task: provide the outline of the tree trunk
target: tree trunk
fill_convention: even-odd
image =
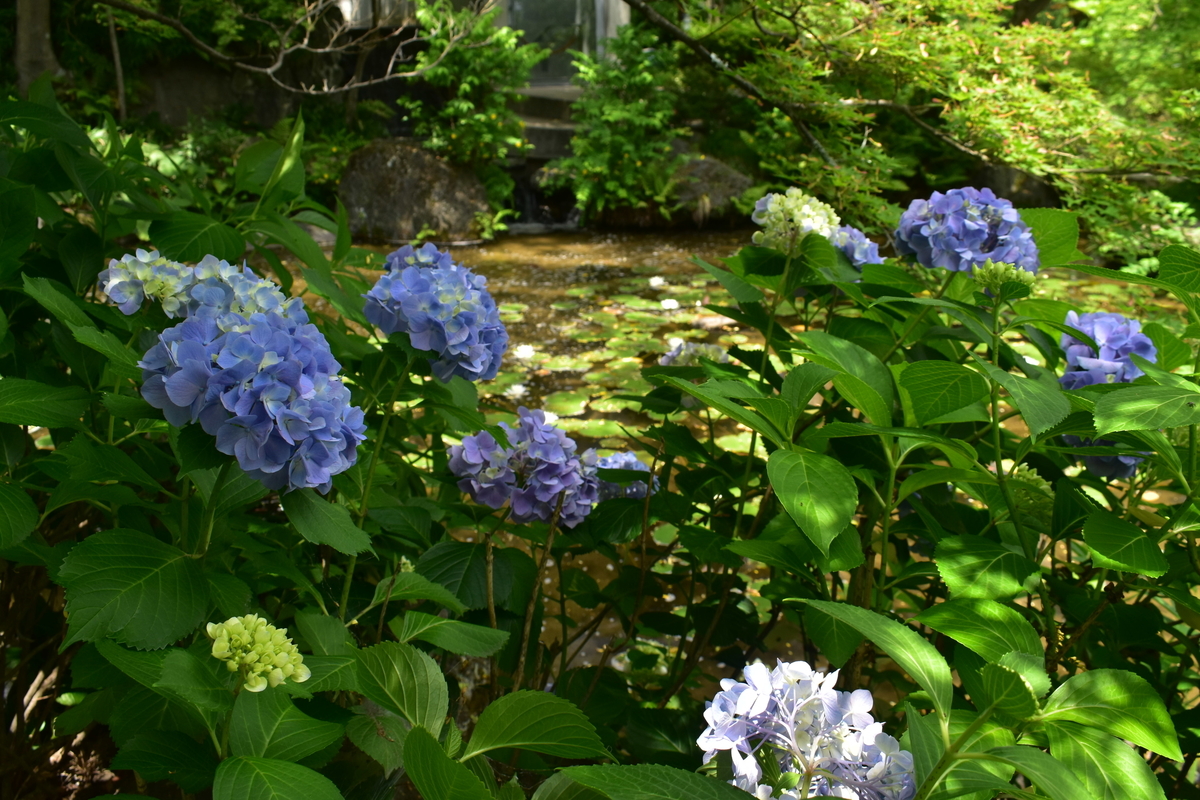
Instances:
[[[53,50],[51,38],[51,0],[17,0],[16,51],[15,60],[18,76],[18,90],[22,96],[26,95],[30,84],[47,71],[57,74],[62,71]]]

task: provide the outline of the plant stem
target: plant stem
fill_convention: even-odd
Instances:
[[[959,751],[990,717],[994,710],[993,706],[982,711],[954,742],[947,745],[941,757],[927,776],[913,800],[926,800],[935,790],[951,767],[958,756]],[[943,729],[945,735],[946,728],[944,724]]]
[[[490,627],[494,629],[498,628],[494,592],[494,553],[493,532],[488,532],[485,537],[486,557],[486,585],[487,605]]]
[[[881,360],[884,364],[901,348],[908,337],[923,320],[932,306],[924,305],[901,335]],[[941,299],[958,272],[949,270],[949,274],[932,299]]]
[[[551,553],[566,492],[560,492],[556,507],[551,519],[545,547],[538,562],[535,583],[531,590],[527,606],[518,656],[518,664],[513,683],[513,691],[519,690],[523,682],[526,657],[536,602],[540,599],[542,583],[546,567],[545,562]]]
[[[206,506],[202,523],[201,536],[194,558],[201,558],[205,555],[210,543],[215,519],[215,513],[221,493],[226,484],[229,473],[233,465],[233,461],[227,461],[220,469],[216,478]]]
[[[357,554],[352,554],[346,569],[338,611],[338,616],[339,620],[344,621],[348,604],[352,581],[358,558]]]

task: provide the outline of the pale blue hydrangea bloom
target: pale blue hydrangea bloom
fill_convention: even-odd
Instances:
[[[634,481],[626,486],[613,482],[600,479],[598,489],[598,501],[621,497],[639,499],[645,498],[649,489],[652,495],[658,488],[658,479],[656,475],[652,478],[653,490],[643,481]],[[598,469],[617,469],[650,472],[650,467],[639,459],[634,452],[624,451],[600,458],[597,463]]]
[[[460,478],[459,488],[481,504],[497,509],[511,501],[511,518],[517,522],[550,521],[562,496],[562,505],[559,521],[565,528],[572,528],[582,522],[598,499],[597,459],[593,449],[577,455],[575,442],[560,429],[547,422],[543,411],[519,407],[516,427],[501,422],[511,446],[503,449],[487,431],[464,438],[462,444],[450,447],[449,469]]]
[[[860,271],[865,264],[882,264],[886,260],[879,255],[878,244],[867,238],[864,232],[851,226],[842,226],[830,235],[830,242],[844,253],[854,268]]]
[[[455,375],[473,381],[495,378],[508,343],[508,335],[493,298],[486,288],[486,278],[453,261],[447,252],[440,252],[431,243],[418,248],[407,245],[387,256],[388,270],[365,296],[364,312],[368,320],[388,335],[398,332],[407,333],[414,348],[433,352],[430,362],[434,376],[446,383]]]
[[[1105,312],[1093,312],[1080,315],[1073,311],[1068,311],[1065,324],[1087,335],[1100,347],[1099,352],[1067,333],[1061,335],[1061,345],[1066,356],[1067,367],[1060,381],[1065,389],[1075,389],[1094,384],[1131,382],[1145,373],[1131,359],[1135,354],[1151,362],[1156,362],[1157,350],[1152,340],[1141,331],[1140,322],[1115,313]]]
[[[990,258],[993,262],[1013,264],[1027,271],[1036,273],[1040,264],[1036,245],[1032,233],[1010,201],[998,197],[989,189],[976,190],[971,186],[944,193],[934,192],[928,200],[914,200],[903,214],[895,235],[897,251],[902,255],[913,254],[924,267],[970,272]]]
[[[186,307],[189,301],[188,291],[195,282],[192,267],[161,257],[157,250],[149,252],[139,249],[133,254],[127,254],[119,260],[111,260],[108,268],[98,273],[98,284],[101,291],[108,295],[124,314],[131,315],[140,308],[147,296],[159,301],[168,317],[173,318],[186,315]]]
[[[757,662],[744,670],[744,682],[722,679],[722,689],[706,707],[704,715],[708,726],[696,742],[705,752],[705,763],[722,750],[730,752],[734,775],[733,784],[758,798],[778,797],[793,800],[822,796],[861,800],[910,800],[915,794],[912,753],[902,750],[894,738],[886,734],[870,713],[874,701],[869,691],[842,692],[834,689],[838,673],[819,673],[804,662],[779,663],[773,671]],[[776,758],[781,774],[795,773],[799,779],[794,787],[781,789],[765,782],[760,758]]]

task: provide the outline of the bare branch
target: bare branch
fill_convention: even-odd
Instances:
[[[279,87],[292,93],[308,95],[333,95],[393,81],[418,77],[441,64],[448,54],[457,47],[473,47],[463,43],[479,18],[495,8],[495,0],[474,0],[469,6],[470,16],[460,26],[452,19],[423,32],[411,25],[390,27],[376,26],[356,34],[345,19],[329,25],[318,42],[314,42],[314,34],[319,28],[318,23],[337,7],[337,0],[307,0],[303,13],[284,27],[254,14],[243,14],[244,19],[270,27],[279,45],[273,53],[258,56],[270,59],[268,64],[256,64],[243,57],[232,56],[205,42],[180,20],[122,0],[93,0],[98,4],[167,26],[182,35],[195,49],[218,62],[249,73],[263,76]],[[292,85],[279,76],[290,56],[301,53],[317,56],[364,53],[392,41],[396,42],[384,75],[363,79],[360,72],[335,85]],[[412,61],[412,47],[429,42],[447,33],[446,47],[421,66],[405,71],[395,71],[398,64]],[[490,44],[494,39],[490,37],[479,46]]]

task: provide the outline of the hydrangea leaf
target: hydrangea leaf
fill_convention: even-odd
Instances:
[[[1179,427],[1200,423],[1200,398],[1196,390],[1172,386],[1133,385],[1108,392],[1097,400],[1094,413],[1097,436],[1119,431],[1150,430]]]
[[[1014,767],[1036,784],[1040,792],[1055,800],[1097,800],[1064,764],[1042,750],[1030,746],[1014,745],[990,749],[986,752],[991,758]]]
[[[1008,598],[1024,591],[1024,581],[1038,569],[1034,563],[1000,544],[979,536],[964,535],[946,537],[937,543],[936,556],[938,570],[955,598],[977,598],[993,600]]]
[[[1092,550],[1094,561],[1098,566],[1155,577],[1165,575],[1169,564],[1155,541],[1145,530],[1102,509],[1097,509],[1089,515],[1083,527],[1084,540]]]
[[[429,731],[440,733],[448,710],[448,692],[445,680],[438,665],[426,654],[410,645],[393,642],[386,642],[375,646],[358,651],[359,684],[362,694],[393,712],[403,716],[415,725],[422,725]]]
[[[1131,672],[1112,669],[1096,669],[1078,674],[1070,678],[1051,694],[1040,717],[1043,721],[1066,720],[1097,727],[1176,761],[1182,760],[1176,732],[1160,696],[1145,679]]]
[[[463,756],[463,760],[500,748],[513,748],[570,758],[610,758],[592,724],[578,708],[568,701],[545,692],[529,691],[517,691],[495,700],[482,712]]]
[[[175,260],[195,262],[211,254],[223,260],[233,261],[239,258],[245,250],[245,241],[238,231],[208,216],[185,211],[176,211],[166,218],[151,222],[150,236],[164,257]]]
[[[1044,379],[1034,379],[1011,374],[975,357],[976,362],[982,366],[991,378],[1008,392],[1010,401],[1018,409],[1033,435],[1039,436],[1062,421],[1072,411],[1070,402],[1050,373],[1042,373]]]
[[[207,584],[195,560],[178,549],[140,532],[118,529],[91,535],[69,553],[59,572],[59,581],[66,587],[69,630],[64,647],[78,641],[94,641],[111,634],[135,647],[143,649],[161,648],[179,639],[196,628],[207,612],[209,601]]]
[[[389,775],[404,766],[403,754],[405,742],[409,729],[400,717],[365,714],[361,714],[354,717],[347,725],[347,735],[356,746],[376,761],[383,767],[385,774]]]
[[[8,377],[0,381],[0,422],[37,427],[77,427],[91,400],[89,394],[80,387],[54,387],[34,381]]]
[[[343,737],[344,727],[338,724],[314,719],[297,709],[287,692],[277,687],[258,692],[242,691],[237,697],[230,723],[230,753],[234,756],[253,756],[290,761],[297,761],[324,749]]]
[[[404,760],[407,773],[423,797],[441,800],[492,800],[492,796],[481,780],[465,766],[449,757],[434,737],[424,727],[416,726],[407,735],[404,746]]]
[[[768,474],[774,489],[784,507],[795,522],[823,554],[828,554],[831,543],[850,522],[856,508],[858,493],[854,480],[843,465],[830,457],[813,452],[778,450],[771,454],[768,463]]]
[[[908,365],[899,378],[900,385],[912,399],[913,410],[918,422],[922,425],[984,398],[988,391],[987,381],[978,373],[960,365],[946,361],[919,361]]]
[[[1044,725],[1051,753],[1057,759],[1068,766],[1083,783],[1095,800],[1166,800],[1163,789],[1145,760],[1139,753],[1117,737],[1098,729],[1066,721],[1058,721]]]
[[[111,764],[112,768],[134,770],[146,781],[172,780],[185,792],[192,793],[200,792],[212,785],[219,760],[207,741],[200,744],[182,733],[173,731],[157,731],[151,734],[139,734],[123,744],[118,754]]]
[[[1000,720],[1022,721],[1031,717],[1037,712],[1039,707],[1033,688],[1023,676],[1015,670],[996,663],[988,663],[980,672],[980,684],[985,697],[976,698],[976,704],[981,710],[989,707],[994,708]]]
[[[533,795],[532,800],[609,800],[607,795],[589,787],[575,782],[564,772],[556,772],[546,781],[539,786]]]
[[[343,796],[332,781],[312,769],[282,760],[242,756],[225,759],[218,767],[213,788],[213,800],[298,800],[342,800]]]
[[[721,780],[699,775],[693,772],[661,765],[642,764],[634,765],[578,766],[564,768],[562,772],[576,783],[599,792],[611,800],[678,800],[681,796],[693,800],[746,800],[747,793]]]
[[[1159,280],[1190,293],[1200,292],[1200,253],[1193,249],[1184,245],[1172,244],[1164,248],[1159,254]]]
[[[490,656],[502,647],[508,638],[508,632],[414,611],[406,611],[398,625],[394,619],[390,625],[399,642],[408,642],[416,638],[456,654],[477,657]]]
[[[1060,265],[1087,259],[1078,249],[1079,235],[1078,214],[1060,209],[1042,208],[1020,209],[1021,220],[1027,224],[1033,232],[1040,262],[1044,266]]]
[[[467,610],[465,605],[447,588],[415,572],[402,572],[384,578],[377,584],[373,604],[381,604],[385,598],[402,601],[423,599],[432,600],[444,606],[459,615]]]
[[[326,544],[340,552],[353,555],[371,549],[370,536],[353,522],[346,507],[321,499],[313,489],[301,489],[288,493],[281,501],[289,519],[304,539],[317,544]]]
[[[948,713],[951,704],[952,688],[951,672],[948,664],[935,647],[910,628],[896,621],[859,607],[837,602],[806,600],[809,605],[852,626],[882,649],[923,688],[928,692],[936,709],[943,714]]]
[[[24,490],[10,484],[0,484],[0,549],[5,549],[17,545],[29,536],[40,521],[37,506]]]
[[[1016,651],[1040,656],[1043,651],[1042,643],[1032,625],[1014,608],[987,599],[956,598],[936,605],[920,613],[916,619],[925,625],[963,644],[991,663],[999,662],[1008,652]]]

